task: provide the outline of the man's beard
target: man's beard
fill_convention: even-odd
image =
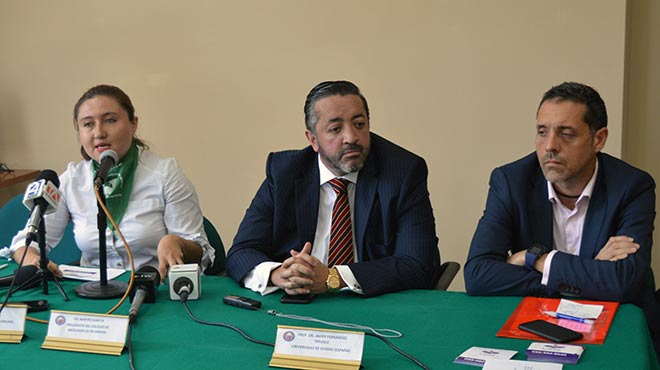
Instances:
[[[336,156],[330,157],[320,148],[319,149],[319,153],[326,163],[341,176],[350,173],[359,171],[363,166],[366,159],[366,155],[364,146],[357,144],[348,144],[344,146]],[[353,151],[355,150],[359,151],[361,155],[358,157],[350,160],[349,163],[342,163],[341,160],[347,151]]]

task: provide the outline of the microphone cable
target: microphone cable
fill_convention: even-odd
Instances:
[[[102,202],[101,197],[96,186],[93,186],[94,192],[98,202],[118,234],[124,245],[129,259],[131,270],[131,274],[126,292],[124,294],[117,304],[109,310],[106,314],[110,314],[117,310],[129,296],[134,283],[134,275],[135,270],[134,261],[131,249],[114,219],[106,207],[106,203]]]
[[[360,331],[364,331],[364,334],[370,336],[375,337],[381,340],[398,353],[407,358],[423,369],[430,370],[426,366],[414,357],[399,348],[388,340],[388,338],[399,338],[403,336],[402,333],[392,329],[375,329],[371,327],[357,324],[325,321],[317,318],[292,314],[285,314],[272,309],[265,312],[274,316],[287,318],[295,320],[309,321],[342,328],[359,330]]]
[[[131,268],[131,272],[127,290],[117,304],[109,310],[106,314],[111,314],[123,304],[129,295],[134,283],[135,269],[133,255],[128,243],[124,237],[116,222],[106,207],[106,204],[102,202],[97,186],[93,186],[96,198],[99,204],[117,232],[124,245],[128,255]],[[134,322],[129,321],[127,337],[127,346],[129,365],[131,370],[135,370],[132,346],[132,335]]]
[[[93,186],[94,192],[97,200],[119,236],[123,243],[127,252],[131,268],[131,271],[135,271],[133,255],[128,243],[124,237],[116,222],[101,199],[100,195],[96,186]],[[105,313],[107,315],[111,314],[117,310],[125,301],[128,297],[133,286],[134,280],[134,273],[131,274],[126,292],[124,294],[117,304]],[[25,316],[27,320],[44,324],[50,323],[46,320],[39,319],[28,316]],[[25,252],[19,263],[19,268],[21,267],[26,254]]]
[[[20,271],[21,267],[23,266],[24,260],[27,254],[27,248],[29,248],[29,246],[25,246],[24,252],[19,262],[18,268],[17,268],[13,278],[12,279],[6,296],[3,302],[0,306],[0,314],[2,311],[8,303],[8,301],[11,296],[14,292],[13,288],[14,288],[16,281],[17,272]],[[22,284],[21,285],[21,286],[25,284],[26,283]],[[31,279],[28,280],[31,281]],[[19,290],[18,288],[17,291]]]
[[[128,327],[127,340],[127,345],[129,364],[131,370],[135,370],[133,356],[132,345],[132,341],[133,323],[129,323]]]
[[[403,336],[403,334],[393,329],[379,329],[357,324],[349,323],[332,322],[319,319],[312,317],[281,313],[272,309],[265,312],[274,316],[287,318],[295,320],[309,321],[342,328],[369,332],[377,336],[387,338],[399,338]]]
[[[263,341],[252,337],[239,328],[230,324],[223,323],[217,322],[208,322],[200,319],[195,316],[191,311],[187,303],[188,297],[188,292],[184,290],[176,293],[181,297],[181,302],[189,316],[192,320],[196,322],[204,325],[224,327],[235,331],[248,340],[254,343],[272,347],[274,347],[274,343]]]
[[[421,368],[425,370],[429,370],[429,368],[427,367],[420,361],[411,355],[405,352],[396,346],[387,339],[387,338],[380,335],[369,332],[365,332],[365,335],[372,336],[377,338],[381,340],[398,353],[407,358],[413,362]]]

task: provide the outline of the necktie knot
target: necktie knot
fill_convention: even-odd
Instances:
[[[329,182],[336,194],[346,193],[349,181],[345,179],[341,178],[334,178],[329,181]]]

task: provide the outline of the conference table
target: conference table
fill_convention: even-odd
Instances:
[[[335,329],[323,324],[278,317],[268,314],[268,310],[313,317],[327,321],[354,323],[379,328],[395,329],[404,335],[389,341],[416,358],[430,369],[470,369],[475,367],[452,363],[458,355],[473,346],[512,350],[518,352],[514,359],[525,359],[525,350],[532,341],[528,340],[495,337],[497,332],[520,302],[521,297],[473,297],[461,292],[411,290],[365,299],[349,292],[321,295],[309,304],[283,304],[279,302],[280,293],[263,296],[240,287],[228,277],[203,276],[201,298],[187,303],[191,312],[201,320],[231,324],[241,329],[254,338],[271,343],[275,341],[277,325],[285,325]],[[158,288],[157,302],[142,306],[132,332],[132,345],[135,368],[139,370],[194,369],[267,369],[274,349],[270,346],[249,342],[234,331],[223,327],[201,325],[189,317],[181,302],[170,300],[167,284]],[[634,305],[623,304],[619,308],[603,345],[588,345],[577,365],[564,365],[564,369],[632,369],[639,370],[660,368],[654,355],[642,311]],[[0,343],[0,362],[3,369],[130,369],[126,348],[120,356],[40,349],[48,330],[46,324],[27,321],[24,338],[20,344]],[[118,300],[91,300],[77,297],[73,291],[80,281],[65,280],[62,285],[72,300],[65,302],[51,281],[48,296],[42,293],[41,287],[15,293],[11,301],[47,299],[51,309],[105,314]],[[377,338],[365,336],[362,361],[363,369],[420,369],[412,361],[397,353]],[[262,310],[247,310],[223,304],[224,295],[239,295],[262,301]],[[128,299],[114,314],[127,315],[130,305]],[[33,317],[48,320],[49,311],[28,314]],[[0,274],[8,275],[16,267],[13,263]],[[127,272],[118,279],[128,280]],[[3,299],[7,288],[0,288]]]

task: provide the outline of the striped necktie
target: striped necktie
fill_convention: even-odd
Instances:
[[[353,237],[350,206],[348,196],[347,188],[349,181],[344,179],[335,178],[329,181],[337,196],[332,212],[330,240],[329,246],[328,267],[336,265],[343,265],[353,262]]]

